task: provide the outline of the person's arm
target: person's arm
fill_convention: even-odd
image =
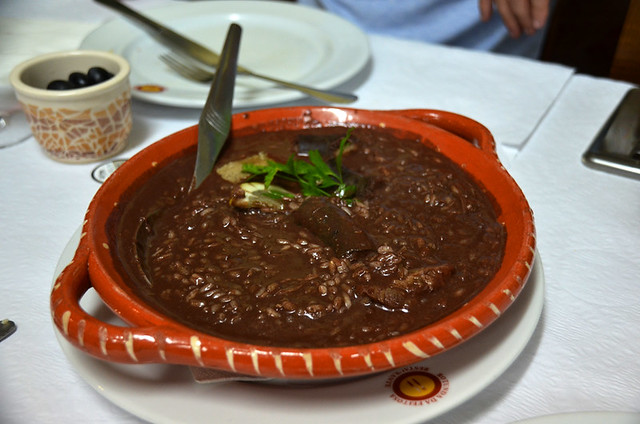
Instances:
[[[523,34],[531,35],[543,27],[548,17],[550,0],[479,0],[479,6],[481,18],[485,21],[489,19],[492,13],[494,4],[511,36],[516,38]]]

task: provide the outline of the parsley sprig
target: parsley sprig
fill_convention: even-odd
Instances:
[[[305,196],[333,196],[345,199],[352,198],[356,192],[356,186],[345,183],[343,176],[342,157],[353,129],[349,128],[345,136],[341,140],[335,160],[336,168],[335,172],[324,160],[317,150],[310,150],[308,154],[309,161],[295,159],[295,155],[291,154],[286,163],[280,163],[273,161],[268,161],[267,165],[243,164],[243,171],[251,174],[251,178],[264,177],[264,186],[268,190],[276,177],[284,180],[296,182],[300,185],[301,193]]]

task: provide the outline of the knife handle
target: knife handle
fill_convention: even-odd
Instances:
[[[187,54],[208,65],[215,67],[219,62],[220,56],[214,52],[198,43],[143,15],[116,0],[94,0],[98,3],[111,8],[138,23],[153,37],[163,44],[168,44],[171,48],[179,51],[183,51]]]

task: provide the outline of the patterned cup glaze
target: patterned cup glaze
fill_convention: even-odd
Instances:
[[[82,163],[98,161],[116,155],[125,148],[132,125],[130,86],[129,82],[130,66],[124,58],[108,52],[79,50],[47,54],[30,59],[17,66],[10,74],[10,81],[29,121],[34,136],[48,156],[58,161],[72,163]],[[66,80],[71,72],[86,72],[93,66],[99,66],[112,73],[113,77],[108,80],[89,87],[60,91],[45,89],[48,83],[57,79]]]

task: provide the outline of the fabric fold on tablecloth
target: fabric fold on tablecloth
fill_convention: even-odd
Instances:
[[[76,49],[87,34],[99,25],[95,23],[41,19],[24,19],[0,17],[0,37],[2,41],[0,49],[0,62],[2,66],[0,70],[0,85],[8,85],[8,77],[11,71],[16,65],[37,55],[60,51]]]
[[[573,68],[513,56],[475,51],[370,35],[374,69],[361,88],[362,94],[356,106],[384,109],[397,108],[427,108],[444,110],[465,115],[487,126],[499,144],[519,148],[524,145],[574,73]],[[376,57],[393,57],[393,60],[377,61]],[[430,93],[420,97],[415,93]]]
[[[80,41],[97,25],[78,22],[64,22],[52,20],[37,20],[0,17],[0,59],[0,112],[8,112],[12,113],[20,108],[9,80],[9,76],[14,67],[27,60],[38,55],[59,51],[72,50],[78,48]],[[15,116],[21,120],[25,119],[23,114],[18,114]]]
[[[524,145],[574,72],[572,68],[516,57],[397,39],[371,34],[372,67],[381,69],[360,75],[364,80],[357,89],[360,99],[351,106],[370,109],[431,108],[463,114],[484,124],[494,135],[498,144],[518,148]],[[86,35],[100,24],[83,22],[0,18],[0,36],[3,40],[0,55],[3,66],[0,76],[0,85],[8,83],[8,74],[15,65],[37,54],[77,48]],[[34,46],[43,46],[39,51],[34,51]],[[415,93],[428,93],[427,97]]]

